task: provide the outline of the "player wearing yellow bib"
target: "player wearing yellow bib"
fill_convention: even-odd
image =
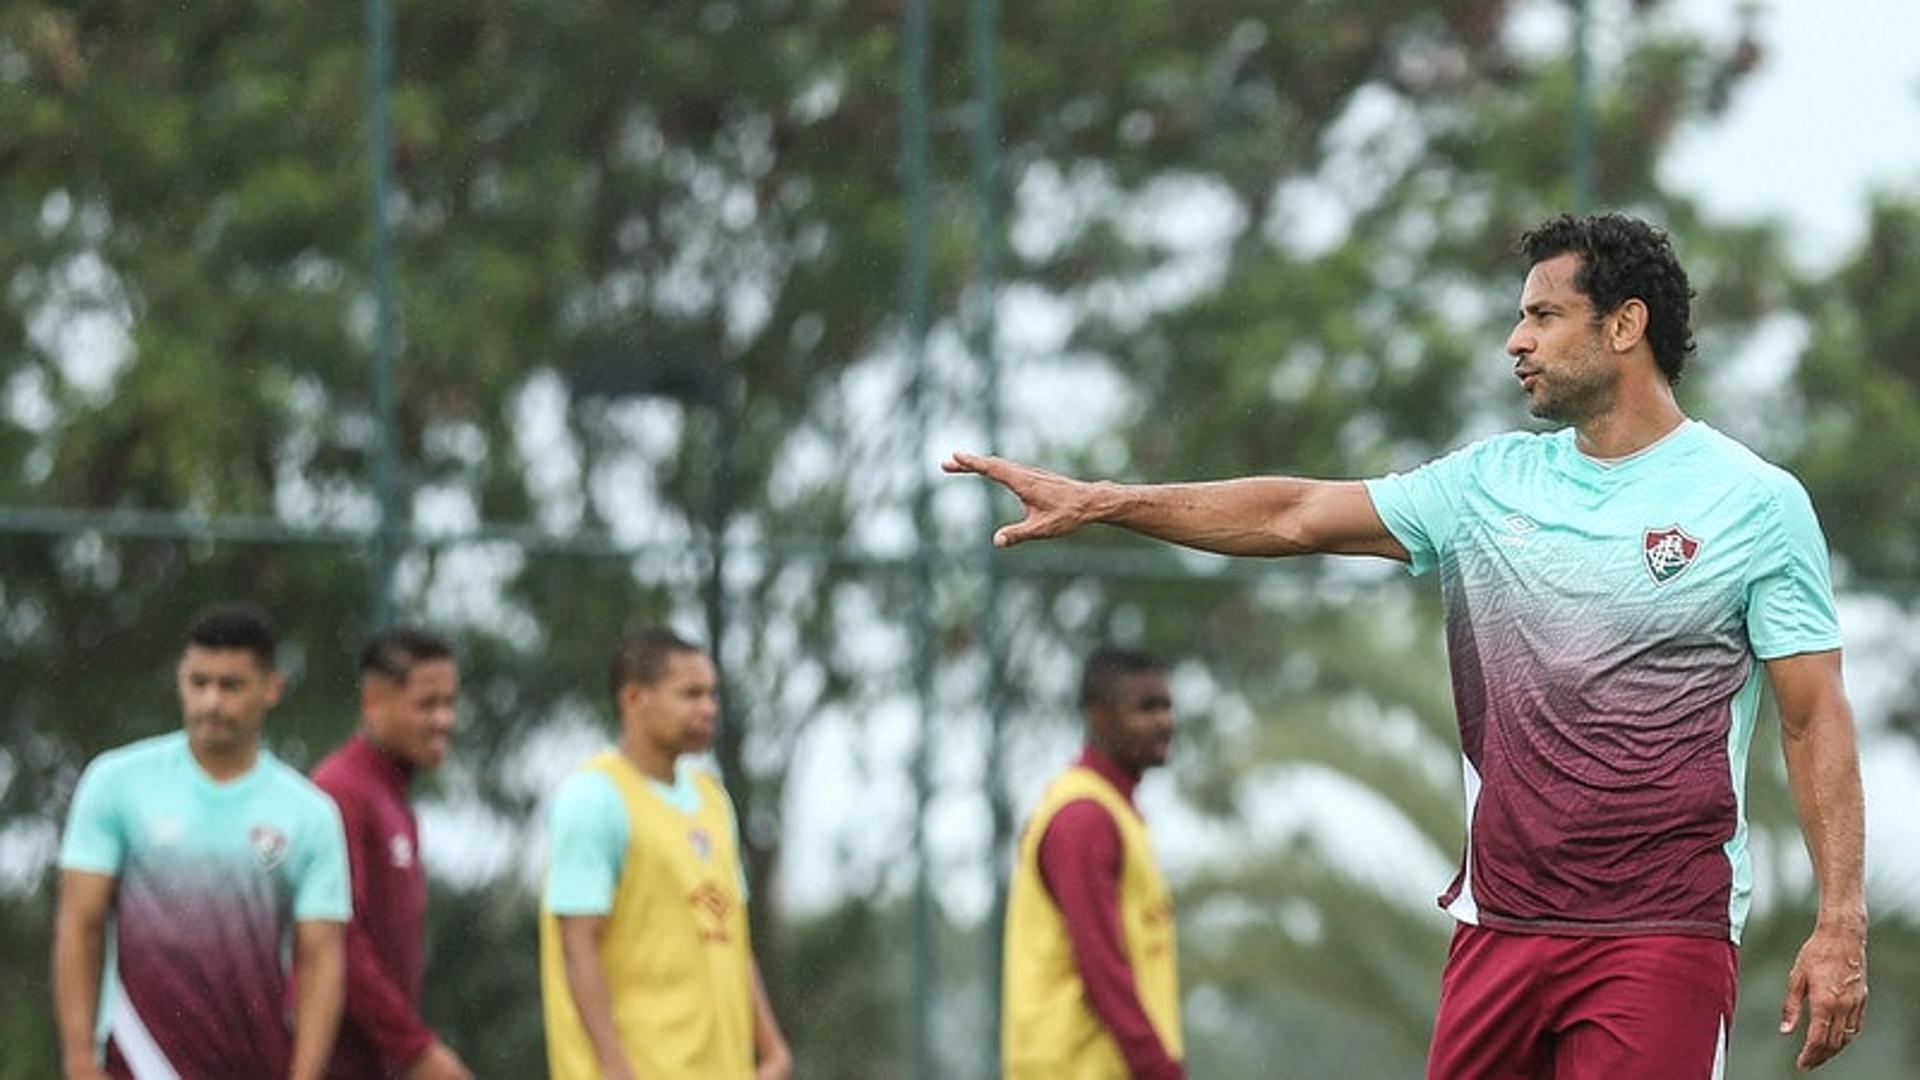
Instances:
[[[1005,942],[1002,1049],[1006,1080],[1181,1080],[1185,1077],[1172,905],[1132,793],[1145,770],[1167,762],[1174,724],[1171,698],[1163,666],[1156,658],[1137,652],[1102,647],[1090,656],[1083,671],[1080,702],[1086,724],[1086,745],[1078,761],[1049,785],[1023,831],[1009,895]]]
[[[548,1054],[552,1080],[749,1080],[785,1080],[791,1055],[766,998],[751,949],[736,823],[730,799],[715,777],[680,760],[709,746],[718,714],[715,668],[704,652],[665,630],[647,630],[629,639],[615,653],[611,682],[622,731],[618,748],[596,755],[562,784],[549,814],[548,863],[541,918],[542,989]]]

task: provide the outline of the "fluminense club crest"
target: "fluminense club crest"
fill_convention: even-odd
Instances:
[[[249,832],[249,842],[253,853],[264,869],[272,870],[285,858],[289,844],[287,836],[278,829],[270,825],[254,825]]]
[[[1643,553],[1646,565],[1655,583],[1662,586],[1678,576],[1694,563],[1702,542],[1688,534],[1676,524],[1660,529],[1646,529],[1643,540]]]

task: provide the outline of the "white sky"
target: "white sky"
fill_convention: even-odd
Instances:
[[[1920,3],[1915,0],[1851,0],[1827,4],[1816,0],[1676,0],[1675,15],[1718,40],[1736,38],[1742,9],[1755,9],[1764,65],[1746,80],[1720,124],[1686,133],[1665,165],[1663,177],[1681,189],[1696,194],[1716,217],[1741,219],[1774,214],[1787,220],[1805,266],[1825,268],[1845,256],[1864,234],[1869,191],[1920,192]]]

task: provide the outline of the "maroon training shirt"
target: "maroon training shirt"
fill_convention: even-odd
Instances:
[[[1078,970],[1094,1012],[1114,1036],[1132,1076],[1144,1080],[1185,1080],[1184,1066],[1171,1057],[1154,1028],[1140,1000],[1123,941],[1118,909],[1123,850],[1118,824],[1100,803],[1084,798],[1069,802],[1054,815],[1041,839],[1038,852],[1039,871],[1045,887],[1062,912]],[[1138,779],[1093,747],[1086,747],[1077,763],[1099,774],[1131,803]]]
[[[417,824],[407,797],[411,770],[380,752],[359,733],[317,766],[311,779],[337,802],[344,826],[351,869],[353,913],[346,934],[346,1006],[328,1075],[333,1080],[374,1080],[401,1075],[426,1052],[435,1037],[418,1013],[423,977],[427,881],[419,855]]]

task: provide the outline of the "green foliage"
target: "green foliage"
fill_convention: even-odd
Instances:
[[[912,690],[910,577],[811,540],[857,549],[901,522],[925,457],[861,381],[887,377],[902,334],[901,5],[767,0],[637,6],[425,0],[396,5],[392,153],[402,506],[421,524],[528,526],[530,542],[417,539],[401,557],[400,613],[457,637],[468,681],[456,761],[426,792],[439,808],[502,825],[503,869],[485,881],[436,882],[427,1011],[484,1076],[540,1073],[528,853],[542,794],[526,763],[566,723],[606,724],[602,664],[615,633],[640,621],[705,622],[705,554],[717,533],[734,539],[719,645],[729,711],[719,755],[742,807],[763,965],[807,1077],[902,1076],[909,988],[903,910],[887,881],[849,877],[842,906],[801,919],[776,912],[790,767],[823,721],[850,728],[862,750],[845,766],[860,793],[892,783],[866,733]],[[287,526],[262,542],[23,532],[0,536],[0,840],[51,828],[89,755],[178,722],[168,679],[187,612],[216,597],[252,596],[283,620],[295,690],[268,723],[278,752],[309,765],[353,726],[353,657],[373,607],[363,546],[301,538],[296,529],[365,530],[376,510],[367,80],[359,5],[15,1],[0,14],[0,506],[242,515]],[[1070,314],[1065,350],[1109,369],[1125,391],[1122,424],[1090,445],[1052,445],[1047,429],[1014,433],[1053,463],[1154,480],[1271,470],[1354,477],[1408,465],[1518,418],[1497,347],[1519,286],[1512,236],[1567,201],[1572,64],[1509,45],[1514,3],[1042,2],[1000,5],[1001,180],[1015,226],[1047,225],[998,261],[1005,282]],[[1063,674],[1095,639],[1133,640],[1206,671],[1213,698],[1194,703],[1175,774],[1183,798],[1229,829],[1274,777],[1309,768],[1366,786],[1444,860],[1459,841],[1449,709],[1433,599],[1329,563],[1232,573],[1104,533],[1085,542],[1138,559],[1144,576],[1110,581],[1028,551],[1009,556],[997,617],[1012,648],[1005,711],[1016,750],[1065,728]],[[1817,319],[1801,383],[1810,425],[1801,467],[1849,564],[1869,576],[1916,574],[1903,462],[1913,457],[1914,213],[1888,202],[1858,263],[1829,284],[1795,288],[1772,227],[1716,225],[1660,185],[1655,167],[1674,132],[1720,110],[1752,57],[1633,22],[1595,103],[1599,198],[1670,222],[1695,276],[1703,337],[1730,353],[1759,318],[1794,303]],[[1314,846],[1247,839],[1255,858],[1197,870],[1180,895],[1199,1074],[1410,1075],[1420,1061],[1444,935],[1423,880],[1383,888]],[[986,253],[973,238],[967,4],[934,4],[935,309],[949,332]],[[936,597],[943,739],[980,715],[976,580],[954,569]],[[948,1065],[974,1075],[992,1038],[982,944],[946,926]],[[30,979],[0,991],[0,1076],[49,1072],[45,986]],[[0,952],[42,972],[49,904],[44,877],[0,898]],[[1224,209],[1216,244],[1198,256],[1162,221],[1185,194]],[[1804,917],[1791,896],[1758,927],[1751,970],[1773,971]],[[939,384],[945,416],[971,423],[979,394],[957,377]],[[1755,801],[1756,820],[1789,836],[1778,784]],[[943,514],[943,539],[979,545],[974,524]]]
[[[1815,494],[1834,545],[1857,574],[1874,581],[1911,581],[1920,576],[1920,541],[1912,524],[1920,518],[1920,486],[1911,482],[1913,461],[1920,460],[1920,359],[1913,344],[1920,339],[1920,205],[1884,199],[1872,207],[1866,239],[1856,257],[1836,275],[1808,288],[1814,335],[1795,374],[1805,409],[1803,440],[1794,467]]]

